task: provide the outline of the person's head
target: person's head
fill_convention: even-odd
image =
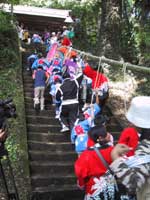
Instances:
[[[100,126],[95,126],[90,129],[88,133],[88,135],[91,140],[93,140],[94,143],[99,143],[101,145],[106,145],[104,144],[108,143],[107,138],[107,132],[106,128],[102,125],[98,125]]]
[[[102,65],[98,66],[99,65],[95,65],[93,68],[94,70],[98,72],[103,74],[104,72]]]
[[[56,33],[54,32],[53,31],[51,35],[53,36],[56,36]]]
[[[43,66],[42,65],[38,65],[37,69],[39,70],[43,70]]]
[[[42,58],[43,56],[43,55],[40,51],[38,54],[38,58]]]
[[[63,26],[63,30],[66,30],[68,28],[65,26]]]
[[[146,129],[150,129],[150,97],[148,96],[137,96],[139,97],[134,97],[131,102],[130,106],[126,114],[126,117],[130,123],[134,124],[133,125],[139,129],[139,132],[144,134],[149,132],[150,135],[150,132],[148,131],[146,131]],[[144,131],[144,132],[142,131],[143,129]]]
[[[60,83],[61,85],[62,81],[62,80],[60,76],[59,75],[55,75],[54,80],[54,82],[55,84]]]
[[[60,57],[59,53],[57,53],[53,56],[56,58],[60,58]]]
[[[69,58],[73,60],[73,62],[77,62],[77,56],[75,55],[73,55]]]

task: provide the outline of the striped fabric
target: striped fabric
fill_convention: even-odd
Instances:
[[[112,163],[110,167],[114,172],[118,178],[121,183],[126,187],[129,192],[134,193],[138,191],[147,181],[150,181],[150,141],[148,140],[144,140],[142,141],[141,141],[136,150],[135,155],[133,158],[129,158],[129,160],[128,160],[124,158],[119,158]]]
[[[150,163],[150,155],[143,155],[139,156],[133,156],[124,162],[128,165],[128,167],[132,168],[133,167],[137,167],[139,165]]]

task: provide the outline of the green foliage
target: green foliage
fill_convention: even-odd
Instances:
[[[8,67],[12,66],[12,67],[17,63],[19,63],[19,59],[17,55],[18,52],[19,54],[18,39],[18,38],[16,30],[14,28],[13,24],[11,23],[11,19],[10,15],[3,12],[0,12],[0,60],[1,60],[0,64],[0,68]]]
[[[19,4],[20,0],[1,0],[1,3],[16,4]]]
[[[122,3],[122,8],[115,7],[108,13],[106,13],[106,20],[108,20],[107,26],[106,28],[111,30],[117,34],[113,33],[112,34],[116,35],[116,38],[112,39],[112,44],[116,44],[115,43],[118,38],[120,53],[124,60],[130,62],[137,64],[139,63],[139,55],[142,57],[148,58],[147,54],[148,54],[150,50],[149,46],[150,40],[149,31],[146,30],[146,27],[149,23],[149,19],[147,20],[148,13],[146,6],[146,0],[142,1],[143,0],[123,0]],[[83,0],[85,1],[77,0],[50,0],[46,1],[42,0],[36,1],[38,0],[20,0],[21,3],[24,4],[35,6],[65,9],[69,9],[72,10],[71,15],[76,18],[80,18],[80,23],[74,23],[75,32],[75,36],[73,40],[74,47],[82,49],[89,51],[95,54],[100,54],[100,48],[98,43],[98,39],[102,34],[98,28],[101,21],[102,1],[100,0]],[[111,34],[103,40],[110,41]],[[117,31],[116,25],[121,29],[119,33]],[[118,15],[118,10],[116,9],[120,9],[121,14]],[[7,55],[7,50],[2,53]],[[10,58],[14,56],[10,53]],[[142,63],[146,64],[147,62]],[[150,66],[150,64],[147,65]]]
[[[8,121],[8,137],[5,143],[5,145],[9,152],[9,157],[11,161],[11,165],[12,165],[15,176],[15,179],[18,186],[19,184],[19,188],[18,188],[20,196],[20,200],[25,200],[28,192],[27,191],[29,186],[27,187],[24,185],[28,184],[28,177],[29,171],[28,173],[27,151],[26,132],[25,125],[24,112],[24,108],[23,91],[21,77],[21,70],[20,66],[16,62],[14,66],[14,67],[7,68],[3,69],[0,70],[0,99],[5,99],[9,97],[13,98],[13,102],[15,103],[17,112],[17,118],[13,119],[14,118],[9,118]],[[16,55],[20,58],[19,54]]]
[[[25,200],[26,198],[28,187],[24,186],[28,183],[28,177],[29,171],[28,173],[27,151],[26,130],[24,114],[24,104],[23,93],[22,80],[21,61],[21,57],[19,49],[18,36],[15,27],[11,24],[10,20],[10,16],[4,13],[0,13],[0,58],[1,62],[0,63],[0,99],[5,99],[9,97],[13,98],[13,102],[15,103],[17,111],[17,118],[15,119],[10,118],[8,121],[9,128],[8,129],[9,134],[5,144],[9,152],[9,155],[14,172],[17,184],[20,187],[18,188],[21,200]]]
[[[57,0],[53,0],[55,1],[52,1],[51,7],[56,8],[68,9],[72,10],[71,15],[76,18],[78,18],[80,19],[80,23],[76,23],[74,24],[75,32],[75,37],[73,41],[74,46],[77,48],[78,48],[93,52],[95,48],[97,40],[97,23],[99,15],[99,11],[100,5],[99,7],[100,1],[96,0],[86,1],[88,2],[72,1],[64,1],[64,3],[59,3],[61,2]]]
[[[137,46],[139,50],[139,64],[141,64],[149,67],[150,65],[150,59],[148,55],[150,51],[150,39],[149,32],[150,28],[149,19],[149,10],[150,2],[146,0],[132,0],[132,5],[133,15],[132,19],[134,27],[134,37],[137,44]]]
[[[6,31],[7,30],[11,28],[12,28],[11,19],[10,15],[9,15],[4,12],[0,11],[0,30]]]

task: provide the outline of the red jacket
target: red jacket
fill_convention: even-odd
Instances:
[[[138,144],[139,138],[139,136],[137,130],[133,127],[129,127],[125,129],[122,131],[122,132],[118,141],[118,143],[125,144],[134,149],[131,150],[126,154],[128,157],[134,155],[135,150]]]
[[[91,150],[85,150],[80,156],[75,163],[75,173],[78,179],[78,184],[80,188],[85,188],[86,194],[91,194],[95,191],[93,189],[92,191],[92,186],[94,183],[94,177],[99,177],[103,175],[107,170],[105,166],[104,166],[102,162],[99,158],[95,151],[93,149]],[[104,158],[108,163],[109,165],[112,161],[111,156],[111,152],[113,148],[114,147],[109,147],[105,149],[101,149],[100,151]]]
[[[104,83],[108,84],[108,80],[106,76],[104,74],[97,71],[93,69],[92,68],[92,67],[87,64],[84,69],[83,72],[85,75],[92,79],[92,89],[99,88],[101,88]]]
[[[71,46],[72,43],[71,42],[69,38],[65,37],[64,37],[61,43],[62,43],[63,46]]]

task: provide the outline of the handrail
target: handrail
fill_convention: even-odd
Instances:
[[[148,67],[141,66],[129,63],[130,62],[116,61],[118,60],[109,59],[104,56],[97,56],[93,55],[93,54],[78,50],[78,49],[73,48],[71,49],[81,54],[82,55],[86,55],[86,56],[94,58],[99,60],[101,57],[101,62],[102,62],[113,65],[114,66],[119,67],[123,67],[126,62],[126,68],[134,69],[138,71],[143,71],[145,73],[150,73],[150,68]]]

